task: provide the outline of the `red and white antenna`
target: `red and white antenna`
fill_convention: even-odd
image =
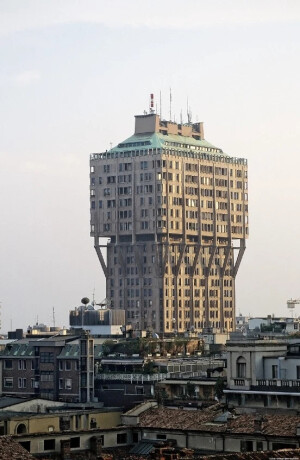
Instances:
[[[155,112],[154,109],[154,95],[152,92],[150,95],[150,113],[154,113]]]

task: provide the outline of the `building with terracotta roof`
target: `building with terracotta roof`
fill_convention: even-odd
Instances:
[[[156,407],[152,404],[137,407],[123,415],[123,423],[132,427],[133,433],[133,439],[155,441],[164,441],[173,440],[179,448],[193,449],[199,453],[221,453],[277,450],[287,448],[300,448],[300,416],[295,414],[277,413],[261,415],[253,412],[248,414],[240,414],[226,411],[223,406],[216,405],[204,410],[192,408],[176,408]]]
[[[8,436],[1,436],[0,439],[0,460],[34,460],[34,457],[22,446],[17,442],[10,437]]]

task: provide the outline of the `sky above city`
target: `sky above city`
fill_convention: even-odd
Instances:
[[[300,298],[299,238],[300,220],[300,158],[297,137],[300,116],[300,0],[142,0],[0,0],[0,142],[1,244],[0,291],[2,332],[38,323],[67,327],[69,310],[80,305],[81,298],[86,296],[99,302],[105,298],[105,282],[89,232],[89,154],[106,150],[130,136],[134,129],[134,116],[149,109],[149,93],[154,93],[158,105],[160,93],[162,116],[168,119],[170,87],[172,94],[172,118],[179,122],[181,109],[185,120],[188,99],[193,121],[203,121],[206,139],[230,155],[247,158],[249,163],[249,206],[250,236],[237,279],[237,313],[256,316],[272,314],[283,316],[289,314],[285,302],[290,298]],[[300,305],[294,315],[300,315]]]

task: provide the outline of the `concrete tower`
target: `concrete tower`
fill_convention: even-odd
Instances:
[[[235,327],[235,280],[245,249],[245,241],[248,236],[248,219],[247,160],[230,156],[205,140],[202,123],[179,124],[162,120],[156,113],[135,116],[135,134],[105,153],[91,154],[90,159],[91,234],[106,280],[106,295],[110,299],[112,308],[126,309],[126,321],[134,327],[148,329],[165,334],[190,330],[200,331],[208,326],[218,331],[232,331]],[[102,251],[104,247],[108,250],[106,260]],[[100,244],[100,238],[106,238],[105,244]]]

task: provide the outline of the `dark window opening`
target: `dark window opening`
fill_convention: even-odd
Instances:
[[[166,440],[167,438],[168,437],[164,434],[157,434],[156,437],[156,439],[162,440]]]
[[[256,448],[257,451],[263,451],[263,442],[261,441],[257,441]]]
[[[20,423],[17,427],[17,434],[22,434],[27,433],[27,430],[26,425],[21,423],[21,425]]]
[[[253,451],[253,441],[241,441],[241,452],[249,452]]]
[[[55,439],[47,439],[45,440],[44,441],[44,448],[45,452],[47,450],[55,450]]]
[[[127,433],[118,433],[117,436],[117,444],[126,444],[127,442]]]
[[[272,448],[273,450],[290,449],[295,449],[297,447],[296,444],[292,444],[281,442],[276,442],[272,444]]]
[[[29,452],[30,452],[30,441],[22,441],[18,443],[23,447],[23,448]]]
[[[70,421],[69,417],[61,417],[60,420],[60,430],[62,431],[66,430],[70,430]]]
[[[7,369],[12,369],[13,367],[12,360],[5,360],[5,363],[4,368]]]
[[[90,422],[90,428],[92,429],[97,428],[97,424],[96,419],[92,418]]]
[[[72,437],[74,438],[70,438],[70,447],[73,448],[79,448],[80,446],[80,437]]]

